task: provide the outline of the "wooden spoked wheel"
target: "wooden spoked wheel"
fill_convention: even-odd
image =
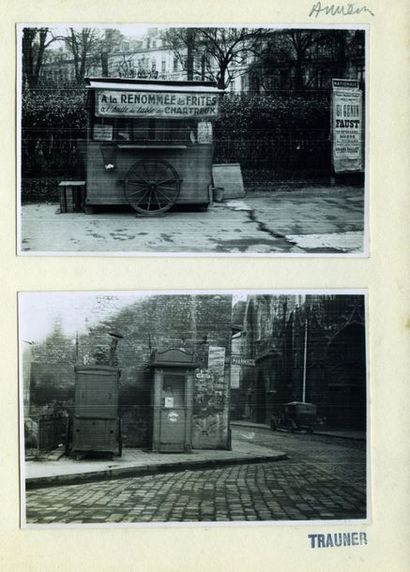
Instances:
[[[160,159],[143,159],[136,162],[127,174],[125,180],[125,195],[128,203],[139,213],[146,216],[153,216],[161,214],[169,210],[175,203],[178,197],[181,185],[181,181],[175,168],[167,161]]]

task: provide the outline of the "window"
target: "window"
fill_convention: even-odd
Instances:
[[[193,143],[191,139],[191,132],[196,133],[196,124],[195,120],[176,121],[165,119],[145,118],[141,118],[130,120],[123,118],[115,118],[114,139],[120,143],[131,143],[140,144],[160,142],[167,142],[175,144],[180,144],[189,145]]]
[[[173,62],[173,70],[174,72],[178,71],[178,61],[177,57],[174,57]]]
[[[164,60],[162,60],[161,65],[161,72],[164,73],[166,72],[166,61]]]
[[[241,91],[246,92],[247,92],[249,88],[248,77],[247,75],[243,75],[242,77],[241,75]]]

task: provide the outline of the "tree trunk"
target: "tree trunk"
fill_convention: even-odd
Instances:
[[[301,59],[299,55],[298,54],[295,64],[295,89],[301,91],[304,89],[304,84],[303,69]]]
[[[221,64],[218,76],[217,83],[217,87],[220,89],[225,89],[226,85],[225,86],[226,77],[226,73],[227,67],[225,64]]]
[[[36,32],[29,28],[24,28],[23,33],[22,45],[23,59],[23,75],[27,83],[28,87],[33,87],[33,42]]]
[[[204,81],[205,81],[206,73],[206,55],[204,54],[202,54],[201,59],[201,80]]]
[[[39,29],[37,28],[24,28],[23,33],[22,47],[23,55],[23,74],[29,88],[33,88],[37,87],[43,62],[46,45],[46,40],[48,32],[48,28]],[[34,56],[34,42],[38,32],[39,34],[39,45],[36,59]]]
[[[194,53],[195,35],[194,31],[190,28],[188,28],[187,33],[187,77],[188,80],[194,80]]]
[[[34,73],[34,77],[35,85],[39,84],[38,83],[43,62],[46,40],[48,32],[47,28],[40,30],[39,35],[39,45],[35,67]]]
[[[102,77],[109,77],[108,64],[108,53],[106,52],[102,52],[101,55],[101,63]]]

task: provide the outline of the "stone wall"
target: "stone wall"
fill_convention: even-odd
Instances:
[[[229,385],[226,380],[225,371],[220,375],[216,372],[209,369],[200,369],[195,372],[194,379],[194,397],[193,420],[193,448],[204,449],[209,449],[228,448],[229,442],[229,419],[228,415],[229,407]]]
[[[117,331],[125,337],[118,344],[118,366],[121,371],[119,395],[119,412],[121,417],[124,446],[149,448],[151,443],[152,419],[151,395],[153,383],[153,374],[149,366],[151,352],[174,348],[181,348],[194,354],[201,367],[194,373],[193,448],[227,448],[229,441],[228,426],[232,296],[208,295],[162,295],[142,299],[105,319],[101,314],[101,321],[90,330],[89,334],[81,336],[78,341],[78,362],[85,364],[94,364],[96,351],[109,356],[110,337],[108,332]],[[73,395],[74,383],[74,368],[71,356],[63,351],[56,352],[54,346],[49,342],[47,351],[59,356],[60,363],[47,363],[47,352],[41,353],[43,362],[35,367],[31,374],[32,388],[42,388],[49,401],[55,399],[61,384]]]

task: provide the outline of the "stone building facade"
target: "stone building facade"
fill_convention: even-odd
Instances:
[[[86,76],[126,77],[148,79],[186,80],[186,74],[179,60],[164,43],[160,29],[154,27],[149,29],[141,40],[124,37],[118,30],[105,29],[105,41],[107,46],[112,45],[113,47],[97,56],[93,54],[87,58],[86,71]],[[74,63],[72,55],[64,45],[61,48],[47,52],[47,58],[42,67],[40,77],[43,85],[69,84],[75,81]]]
[[[318,414],[326,425],[332,427],[364,429],[366,425],[366,361],[364,296],[321,295],[315,296],[258,296],[248,297],[246,305],[242,307],[242,328],[237,335],[235,346],[242,356],[253,361],[254,365],[245,365],[241,367],[239,387],[232,389],[232,417],[238,419],[247,418],[258,423],[270,423],[271,417],[277,415],[283,403],[303,400],[303,378],[306,371],[305,401],[318,405]]]
[[[123,36],[118,29],[105,29],[102,44],[101,53],[94,53],[87,56],[86,76],[97,76],[146,78],[178,81],[187,79],[186,69],[181,60],[185,58],[183,48],[179,59],[167,45],[163,36],[163,29],[151,26],[140,39]],[[228,88],[229,93],[267,93],[277,90],[290,90],[295,89],[296,62],[291,58],[287,60],[280,56],[281,50],[293,52],[288,44],[268,47],[283,31],[278,30],[269,32],[261,42],[259,53],[251,50],[232,62],[229,67],[231,77]],[[306,51],[302,74],[308,90],[330,89],[332,77],[356,78],[364,89],[365,68],[364,31],[338,31],[338,34],[345,34],[342,51],[339,46],[337,33],[332,39],[334,44],[315,45]],[[41,80],[43,85],[60,85],[74,82],[75,78],[73,57],[66,46],[62,45],[57,49],[50,49],[41,70]],[[202,61],[206,54],[195,52],[194,57],[194,80],[202,81],[207,77],[201,77]],[[299,30],[299,34],[312,34],[309,30]],[[354,41],[356,35],[360,39],[355,44]],[[354,48],[348,48],[353,44]]]

